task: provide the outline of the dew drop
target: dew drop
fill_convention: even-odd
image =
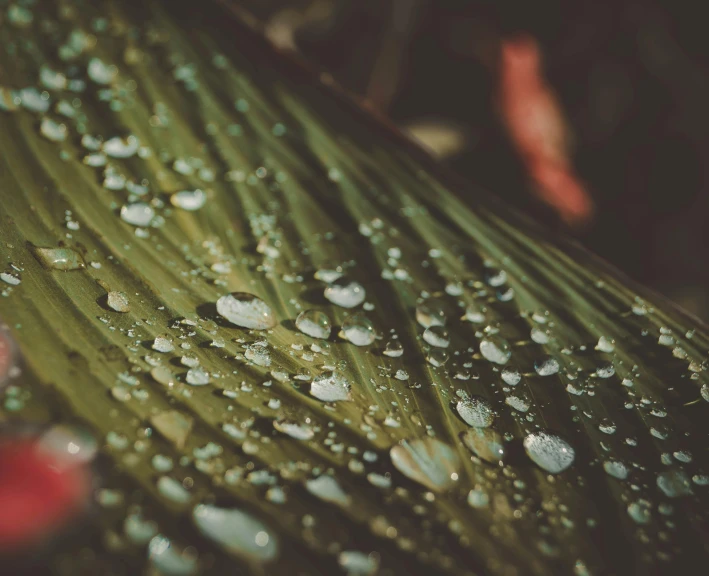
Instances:
[[[446,316],[443,310],[441,303],[435,300],[428,300],[419,304],[416,308],[416,320],[422,327],[427,328],[434,326],[443,326],[446,322]]]
[[[622,480],[626,479],[629,473],[628,467],[621,461],[612,459],[613,460],[608,460],[603,463],[603,466],[606,473],[615,478]]]
[[[129,303],[126,294],[122,292],[113,291],[109,291],[107,295],[107,305],[112,309],[117,312],[126,313],[130,311]]]
[[[456,409],[461,418],[470,426],[485,428],[490,426],[493,422],[495,417],[493,410],[490,404],[485,398],[478,396],[470,396],[472,397],[462,399],[456,404]]]
[[[450,344],[450,338],[446,329],[441,326],[431,326],[424,331],[423,336],[424,341],[433,346],[440,348],[447,348]]]
[[[448,353],[444,349],[436,348],[431,348],[426,355],[426,359],[428,363],[435,367],[441,367],[448,361],[449,357]]]
[[[138,151],[140,144],[138,139],[134,136],[131,135],[125,138],[117,137],[110,138],[103,143],[102,150],[107,155],[116,158],[128,158],[134,155]]]
[[[155,216],[155,210],[148,204],[141,202],[135,202],[137,203],[127,204],[121,207],[120,216],[122,220],[134,226],[144,227],[149,226]]]
[[[394,358],[400,357],[403,355],[404,351],[403,345],[401,343],[398,339],[392,339],[387,343],[385,348],[382,353],[386,356]]]
[[[550,376],[555,374],[559,372],[560,367],[558,361],[552,357],[547,356],[534,362],[534,366],[536,373],[540,376]]]
[[[168,576],[191,576],[197,572],[197,565],[195,557],[177,552],[172,545],[169,539],[162,535],[158,535],[150,540],[147,551],[149,560],[152,565],[161,574]]]
[[[45,269],[68,271],[84,269],[86,266],[83,258],[80,253],[73,249],[69,248],[49,248],[32,246],[31,251],[35,257]]]
[[[325,402],[347,401],[351,399],[350,391],[351,387],[350,383],[344,375],[337,371],[328,371],[316,377],[311,384],[310,394],[316,398]]]
[[[502,365],[506,364],[510,359],[512,352],[508,343],[503,339],[498,336],[491,336],[480,341],[480,352],[483,357],[490,362]]]
[[[496,464],[502,461],[507,453],[502,435],[498,432],[490,428],[471,428],[461,435],[462,442],[471,452],[484,461],[491,463]]]
[[[683,471],[674,469],[663,472],[657,475],[657,485],[660,489],[667,497],[674,498],[691,495],[692,491],[690,480]]]
[[[393,464],[401,473],[431,490],[441,492],[449,488],[455,483],[460,463],[457,452],[446,444],[434,438],[426,437],[412,440],[404,440],[390,449],[390,456]]]
[[[189,385],[194,386],[202,386],[206,385],[210,383],[210,374],[201,367],[190,368],[185,376],[185,380]]]
[[[277,556],[279,547],[277,537],[264,523],[247,513],[237,509],[228,509],[204,504],[200,504],[193,509],[192,516],[196,526],[203,536],[211,540],[228,552],[248,560],[263,562],[273,561]]]
[[[366,346],[372,344],[377,336],[372,322],[367,317],[362,314],[353,314],[344,320],[342,327],[342,334],[345,339],[357,346]]]
[[[196,189],[194,190],[184,190],[176,192],[170,196],[170,200],[173,206],[188,211],[194,211],[198,210],[204,206],[207,199],[205,192],[200,189]]]
[[[331,323],[328,315],[320,311],[311,309],[301,312],[298,316],[295,321],[296,328],[301,332],[313,338],[328,339],[331,333]]]
[[[324,291],[324,297],[332,303],[338,306],[346,308],[352,308],[361,304],[366,299],[366,292],[363,286],[357,282],[344,277],[340,277],[326,287]]]
[[[314,431],[310,426],[296,422],[292,420],[282,418],[273,421],[273,426],[276,430],[293,438],[299,440],[311,440],[314,436]]]
[[[344,491],[334,477],[327,475],[322,475],[316,478],[307,480],[305,484],[307,491],[324,501],[339,505],[344,507],[349,506],[351,499],[349,495]]]
[[[519,370],[512,367],[508,367],[502,370],[501,375],[502,380],[507,384],[511,386],[517,385],[521,380],[522,376]]]
[[[338,564],[343,569],[347,576],[372,576],[377,572],[379,565],[377,558],[373,555],[369,555],[358,551],[341,551],[338,557]]]
[[[249,329],[264,330],[272,328],[276,325],[276,318],[271,308],[262,300],[256,296],[245,292],[235,292],[223,296],[217,300],[216,306],[218,314],[234,325]]]
[[[161,335],[156,337],[152,345],[152,349],[162,353],[168,353],[174,351],[174,345],[171,338],[166,335]]]
[[[537,431],[526,436],[523,443],[526,452],[530,459],[534,462],[541,468],[550,473],[555,474],[562,472],[572,465],[575,457],[575,451],[568,443],[557,435],[546,431]]]

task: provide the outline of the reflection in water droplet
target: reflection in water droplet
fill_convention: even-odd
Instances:
[[[372,344],[377,336],[372,322],[367,317],[362,314],[353,314],[344,320],[342,327],[342,334],[345,339],[357,346],[366,346]]]
[[[510,359],[512,352],[509,345],[505,340],[498,336],[494,336],[494,335],[480,341],[480,354],[486,359],[491,362],[502,365],[506,364]]]
[[[471,426],[484,428],[491,425],[495,418],[494,413],[490,404],[485,398],[478,396],[473,396],[461,400],[457,403],[456,408],[457,412],[464,421]]]
[[[192,515],[195,524],[202,535],[208,538],[228,552],[252,561],[266,562],[274,560],[277,556],[279,548],[277,536],[262,522],[246,512],[235,509],[220,508],[215,506],[200,504],[194,508]]]
[[[350,400],[350,390],[351,386],[348,380],[341,372],[335,371],[329,371],[318,376],[311,382],[310,394],[320,400],[327,402],[345,401]]]
[[[303,333],[314,338],[325,339],[329,339],[331,332],[331,323],[328,315],[320,311],[311,309],[301,312],[296,319],[295,324],[297,329]]]
[[[575,451],[567,442],[554,433],[543,431],[537,431],[526,436],[523,443],[526,452],[530,459],[543,469],[553,474],[560,473],[572,465],[575,457]]]
[[[456,481],[460,462],[457,452],[446,444],[434,438],[425,437],[409,441],[405,440],[391,448],[390,455],[393,464],[401,473],[413,480],[434,491],[441,492],[451,487]]]
[[[245,292],[234,292],[221,297],[217,301],[216,306],[218,314],[233,324],[244,328],[260,330],[264,330],[272,328],[276,325],[276,318],[271,308],[262,300],[256,296]]]
[[[324,293],[324,297],[333,304],[346,308],[352,308],[361,304],[366,299],[366,292],[362,285],[357,282],[344,277],[340,277],[325,288]]]

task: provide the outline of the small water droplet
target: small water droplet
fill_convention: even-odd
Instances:
[[[450,344],[450,338],[446,329],[442,326],[431,326],[424,331],[423,336],[424,341],[433,346],[441,348],[447,348]]]
[[[316,478],[307,480],[305,483],[306,488],[310,493],[327,502],[333,503],[344,507],[349,506],[351,499],[349,495],[344,491],[334,477],[327,475],[322,475]]]
[[[150,205],[143,202],[137,202],[122,206],[120,213],[120,216],[122,220],[134,226],[145,227],[149,226],[155,216],[155,210]]]
[[[211,379],[209,373],[201,367],[192,368],[186,373],[185,380],[189,385],[194,386],[203,386],[209,384]]]
[[[603,466],[606,473],[615,478],[622,480],[626,479],[629,473],[628,467],[621,461],[612,459],[604,462]]]
[[[386,356],[394,358],[400,357],[403,355],[404,351],[403,345],[401,343],[398,339],[392,339],[387,343],[385,348],[382,353]]]
[[[207,198],[205,192],[200,189],[193,190],[184,190],[176,192],[170,196],[170,200],[173,206],[188,211],[197,211],[205,205]]]
[[[311,440],[314,436],[314,430],[309,425],[300,423],[286,418],[282,418],[273,421],[273,426],[276,430],[293,438],[300,440]]]
[[[174,351],[174,345],[172,340],[169,336],[165,335],[158,335],[155,339],[152,345],[152,349],[162,353],[168,353]]]
[[[129,303],[126,294],[122,292],[110,291],[107,295],[107,305],[112,309],[117,312],[126,313],[130,311]]]
[[[550,376],[555,374],[559,372],[560,367],[558,361],[554,358],[550,356],[546,356],[534,362],[534,366],[535,370],[539,376]]]

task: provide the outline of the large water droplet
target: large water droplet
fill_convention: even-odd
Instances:
[[[256,296],[245,292],[234,292],[221,297],[217,301],[216,306],[218,314],[233,324],[242,327],[250,329],[263,330],[273,328],[276,324],[276,318],[271,308],[262,300]]]
[[[447,348],[450,344],[450,337],[446,329],[442,326],[435,325],[428,328],[424,331],[423,336],[424,341],[433,346],[440,348]]]
[[[328,371],[316,377],[311,384],[310,394],[320,400],[327,402],[345,401],[350,400],[350,384],[346,377],[341,373],[337,371]]]
[[[126,295],[123,292],[111,291],[107,295],[107,305],[115,311],[122,313],[126,313],[130,311],[129,303]]]
[[[344,277],[340,277],[325,288],[324,293],[324,297],[329,301],[336,305],[346,308],[352,308],[361,304],[366,299],[366,292],[362,285],[357,282]]]
[[[366,346],[372,344],[377,336],[372,322],[367,317],[362,314],[353,314],[344,320],[342,327],[342,336],[347,340],[357,346]]]
[[[451,487],[456,481],[460,462],[457,452],[446,444],[434,438],[426,437],[409,441],[405,440],[391,448],[390,455],[393,464],[401,473],[431,490],[441,492]]]
[[[491,362],[502,365],[506,364],[510,359],[512,352],[509,345],[505,340],[498,336],[494,336],[494,335],[480,341],[480,354],[486,359]]]
[[[323,312],[311,309],[301,312],[296,319],[295,324],[297,329],[303,333],[314,338],[329,339],[331,332],[331,323],[329,317]]]
[[[691,495],[692,491],[690,480],[684,472],[680,470],[675,469],[662,472],[657,476],[657,485],[667,497],[674,498]]]
[[[86,265],[83,258],[80,253],[73,249],[69,248],[52,248],[32,246],[31,251],[43,267],[47,269],[67,271],[84,269]]]
[[[553,474],[559,473],[565,470],[572,465],[575,457],[575,451],[568,443],[557,435],[553,433],[545,431],[537,431],[526,436],[523,443],[526,452],[530,459],[534,462],[541,468]]]
[[[478,396],[470,396],[472,397],[462,399],[456,404],[456,409],[461,418],[470,426],[486,428],[491,425],[495,418],[493,410],[490,404],[485,398]]]
[[[247,559],[262,562],[267,562],[276,558],[278,554],[278,540],[276,536],[265,524],[248,513],[235,509],[220,508],[215,506],[200,504],[194,508],[192,516],[196,526],[201,533],[228,552]]]
[[[506,451],[502,435],[498,432],[489,428],[471,428],[461,435],[461,439],[467,448],[482,460],[495,464],[501,462],[506,455]]]

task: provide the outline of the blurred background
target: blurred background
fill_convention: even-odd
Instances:
[[[534,2],[514,0],[234,0],[262,21],[270,39],[282,49],[296,51],[390,118],[461,176],[476,181],[551,227],[563,229],[630,276],[654,288],[702,318],[709,319],[709,275],[704,257],[708,239],[709,191],[709,50],[701,4],[663,0],[538,0]]]

